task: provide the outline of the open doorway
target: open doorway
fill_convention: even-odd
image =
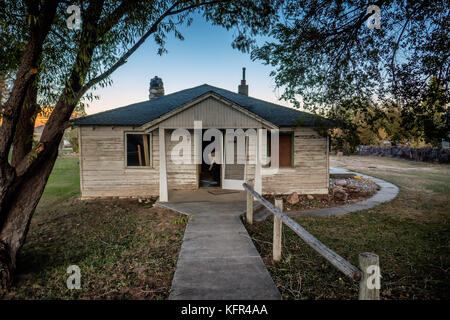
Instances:
[[[205,163],[203,156],[203,152],[206,146],[212,142],[202,140],[202,164],[198,166],[200,167],[199,178],[199,187],[203,188],[212,187],[221,187],[221,165],[214,162],[213,160],[211,164]],[[213,158],[216,154],[212,154]]]

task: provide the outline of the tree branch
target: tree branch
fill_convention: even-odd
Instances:
[[[133,5],[138,1],[136,0],[125,0],[120,3],[120,4],[112,13],[103,19],[98,23],[98,27],[97,30],[99,35],[102,35],[108,32],[113,27],[117,24],[127,11],[128,10],[133,7]]]
[[[200,7],[207,6],[214,4],[222,3],[228,1],[221,0],[217,0],[219,1],[202,2],[200,1],[197,3],[171,12],[171,15],[177,14],[183,12],[188,11],[188,10]]]
[[[53,148],[62,136],[65,128],[63,124],[66,122],[72,113],[78,100],[74,95],[82,86],[87,73],[89,69],[96,42],[98,36],[97,29],[97,22],[99,21],[104,4],[104,0],[91,2],[84,18],[80,43],[75,61],[73,65],[69,80],[67,81],[64,89],[49,119],[46,124],[39,143],[19,162],[15,168],[17,177],[25,175],[29,169],[41,161],[47,155],[53,153]]]
[[[173,11],[179,4],[178,0],[156,20],[145,34],[112,66],[106,71],[97,77],[92,79],[78,90],[70,91],[73,88],[74,78],[68,82],[72,84],[71,88],[66,87],[62,96],[55,107],[55,109],[47,123],[38,145],[34,148],[29,153],[16,167],[16,176],[23,176],[29,169],[45,157],[46,152],[51,152],[48,148],[53,138],[64,130],[65,126],[59,127],[58,123],[65,123],[65,117],[73,111],[72,104],[63,103],[62,99],[70,96],[71,101],[78,101],[89,88],[106,78],[122,65],[126,63],[126,61],[145,41],[150,35],[157,31],[158,26],[165,18],[191,9],[197,7],[214,4],[220,2],[226,2],[227,0],[217,1],[201,3]],[[120,20],[116,11],[114,17],[110,16],[110,21],[104,20],[103,25],[105,28],[108,24],[113,27],[110,23],[114,20],[116,21]],[[98,42],[97,39],[90,39],[90,44]],[[98,36],[100,32],[94,32]],[[79,72],[72,71],[79,75]],[[125,10],[123,6],[121,10]],[[98,31],[98,23],[96,30]]]
[[[219,0],[221,1],[202,2],[173,11],[172,11],[175,7],[179,5],[179,2],[177,1],[156,20],[145,34],[114,64],[107,70],[98,76],[92,79],[86,84],[83,87],[77,94],[77,97],[80,98],[93,86],[110,76],[111,74],[121,66],[126,63],[127,59],[145,42],[148,37],[156,31],[158,26],[166,17],[178,14],[192,9],[198,7],[206,6],[223,2],[226,2],[226,0]]]
[[[36,75],[38,71],[39,60],[42,55],[42,50],[44,41],[48,34],[54,17],[56,13],[56,9],[58,4],[58,0],[45,1],[41,8],[36,7],[36,3],[29,3],[29,15],[39,16],[39,23],[31,24],[30,31],[30,37],[23,55],[14,85],[13,89],[7,101],[4,105],[3,116],[3,123],[0,129],[0,161],[8,161],[7,157],[13,140],[14,132],[19,121],[21,114],[22,105],[28,88],[30,83]]]
[[[401,39],[406,28],[410,20],[410,17],[408,17],[397,40],[395,45],[394,48],[392,56],[391,63],[392,74],[393,78],[394,88],[397,88],[397,84],[395,68],[395,57],[400,44]]]
[[[125,54],[121,56],[117,62],[110,67],[110,68],[100,75],[92,79],[86,84],[77,92],[77,97],[81,98],[88,89],[109,76],[110,75],[121,66],[126,63],[126,61],[145,41],[150,35],[154,33],[157,29],[158,24],[166,17],[170,14],[170,10],[174,8],[177,4],[172,5],[169,9],[154,22],[150,28]]]

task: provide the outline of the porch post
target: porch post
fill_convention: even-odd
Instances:
[[[255,173],[254,186],[254,190],[261,195],[262,195],[262,172],[260,154],[262,151],[262,143],[260,135],[261,133],[261,129],[257,129],[256,154]]]
[[[160,197],[159,196],[159,201],[163,202],[167,202],[168,200],[167,174],[166,171],[166,159],[165,136],[165,132],[164,128],[159,127],[159,149],[160,162],[159,166],[160,166],[159,193]]]

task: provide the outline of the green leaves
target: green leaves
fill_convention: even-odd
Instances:
[[[282,98],[298,106],[297,97],[302,96],[305,108],[314,111],[318,109],[332,111],[331,109],[354,99],[365,101],[379,109],[395,103],[407,110],[415,110],[407,113],[409,118],[405,123],[413,123],[419,126],[423,135],[428,136],[424,120],[417,121],[416,112],[423,103],[433,96],[429,80],[431,77],[447,92],[442,92],[439,99],[433,99],[443,107],[448,99],[448,88],[449,68],[448,53],[450,48],[448,39],[449,29],[447,21],[449,10],[443,1],[424,2],[396,1],[379,1],[375,3],[381,8],[381,30],[369,29],[366,24],[367,3],[358,1],[341,1],[313,0],[291,1],[283,1],[282,18],[269,34],[274,40],[265,43],[252,51],[252,59],[274,66],[275,84],[284,90]],[[352,108],[360,108],[361,104],[352,104]]]

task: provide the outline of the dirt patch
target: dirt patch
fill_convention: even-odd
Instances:
[[[154,199],[112,199],[81,201],[73,198],[51,209],[40,210],[33,219],[26,243],[19,256],[18,265],[17,280],[12,289],[5,298],[10,299],[167,299],[188,217],[161,208],[153,207]],[[69,290],[66,285],[67,269],[69,265],[79,265],[81,272],[81,290]]]
[[[354,203],[365,200],[369,198],[376,193],[379,188],[372,180],[359,177],[356,178],[336,179],[330,179],[330,184],[329,193],[325,195],[298,195],[298,202],[293,204],[288,201],[292,195],[263,195],[267,200],[274,204],[274,198],[283,198],[284,211],[297,211],[335,207]]]

